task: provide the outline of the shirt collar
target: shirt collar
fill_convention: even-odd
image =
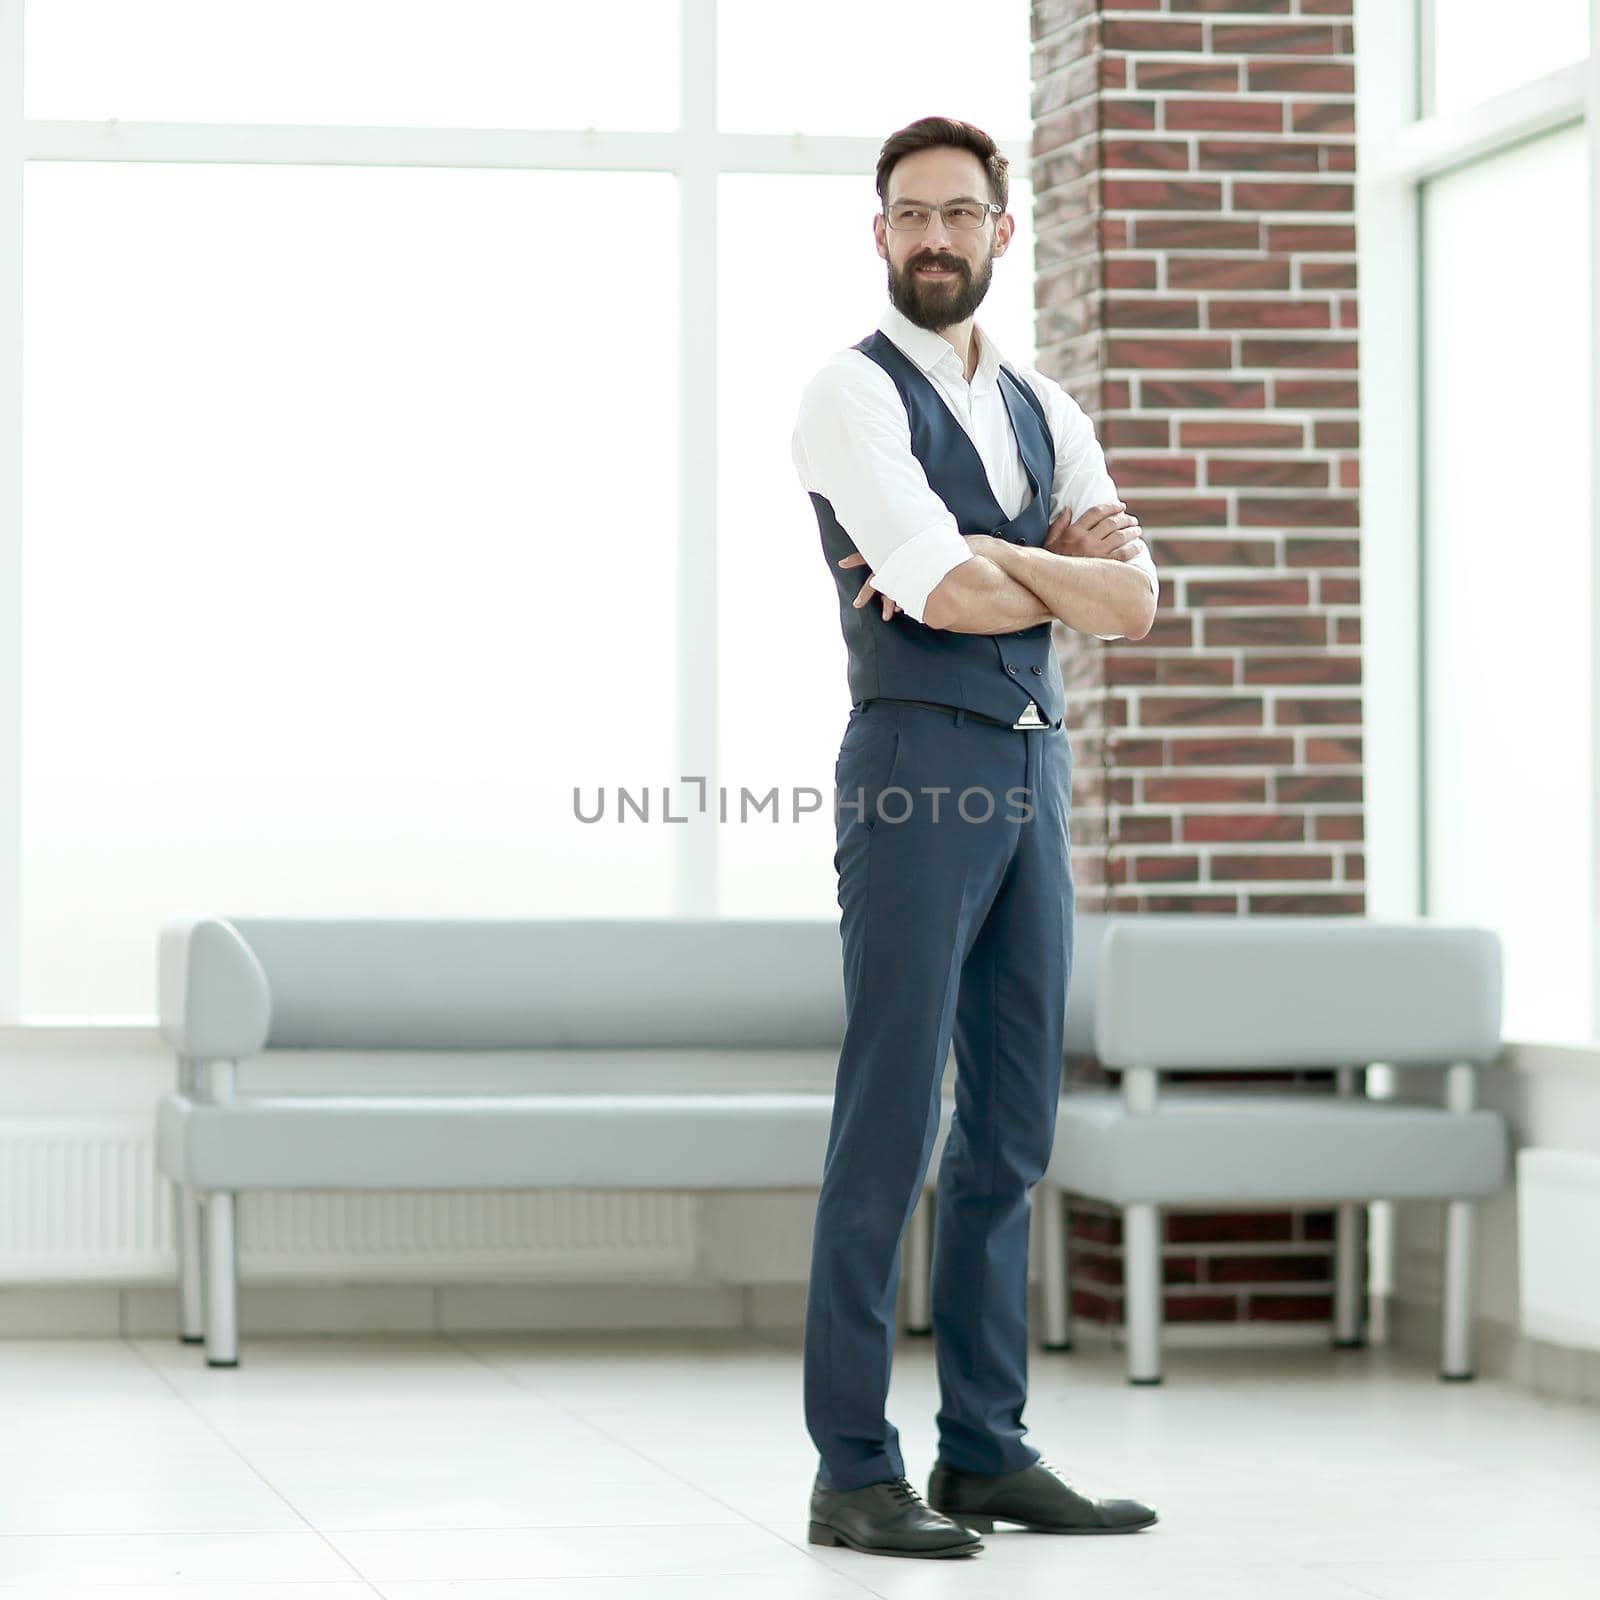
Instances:
[[[891,301],[887,304],[877,327],[928,375],[944,361],[954,375],[964,375],[964,369],[954,347],[938,332],[920,327],[903,314]],[[978,361],[970,386],[974,394],[985,392],[996,385],[1001,353],[979,324],[974,322],[973,333],[978,349]]]

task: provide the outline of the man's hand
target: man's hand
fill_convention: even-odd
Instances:
[[[1136,517],[1126,511],[1122,501],[1093,505],[1074,521],[1071,508],[1064,510],[1048,529],[1044,548],[1053,554],[1131,560],[1143,547],[1142,530]]]
[[[876,594],[881,601],[884,621],[890,620],[901,608],[889,596],[879,593],[870,582],[870,572],[868,580],[864,582],[856,598],[852,603],[856,609],[868,603]],[[850,568],[865,565],[865,557],[858,552],[853,552],[836,563],[842,568]]]

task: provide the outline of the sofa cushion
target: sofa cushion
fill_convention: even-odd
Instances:
[[[158,1169],[198,1189],[473,1189],[567,1187],[611,1189],[815,1188],[822,1168],[832,1107],[831,1094],[629,1093],[622,1094],[436,1095],[344,1096],[336,1094],[251,1096],[216,1106],[172,1092],[161,1097],[157,1112]]]
[[[1471,1197],[1492,1194],[1502,1187],[1508,1169],[1504,1123],[1494,1111],[1456,1113],[1421,1103],[1315,1094],[1165,1089],[1153,1114],[1129,1114],[1119,1091],[1070,1090],[1060,1104],[1048,1180],[1065,1189],[1116,1204],[1145,1201],[1177,1204],[1332,1203],[1348,1200]]]

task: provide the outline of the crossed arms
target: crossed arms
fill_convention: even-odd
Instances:
[[[1046,409],[1056,460],[1047,502],[1060,508],[1041,548],[1015,544],[990,535],[962,535],[946,503],[934,492],[912,445],[907,408],[890,376],[857,350],[839,352],[806,384],[791,442],[793,461],[806,491],[825,498],[856,548],[839,566],[870,568],[855,600],[858,607],[877,595],[887,622],[900,609],[923,625],[970,633],[1008,633],[1053,619],[1102,638],[1143,637],[1154,619],[1156,573],[1135,518],[1124,514],[1090,418],[1059,384],[1029,368],[1020,371]],[[1009,426],[995,448],[1013,448]]]
[[[1122,635],[1134,641],[1149,633],[1157,602],[1144,572],[1125,564],[1140,544],[1137,520],[1114,505],[1099,504],[1074,521],[1068,509],[1052,524],[1043,547],[1013,544],[990,535],[964,536],[973,556],[950,569],[928,595],[922,619],[926,626],[964,633],[993,634],[1012,632],[1053,619],[1098,636]],[[878,593],[868,578],[854,602],[858,608]],[[886,595],[879,595],[886,621],[900,608]],[[842,568],[864,565],[864,558],[856,553],[839,561]],[[1119,552],[1115,554],[1075,553],[1099,550]]]

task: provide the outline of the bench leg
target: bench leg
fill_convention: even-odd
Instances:
[[[918,1335],[931,1334],[931,1263],[932,1241],[931,1210],[933,1199],[932,1189],[924,1187],[912,1214],[903,1242],[903,1268],[906,1276],[908,1300],[906,1333]]]
[[[204,1207],[205,1293],[205,1344],[207,1365],[214,1367],[238,1366],[236,1197],[232,1192],[216,1191],[206,1194]]]
[[[1069,1351],[1072,1347],[1069,1247],[1066,1224],[1067,1198],[1065,1191],[1047,1181],[1039,1181],[1034,1192],[1034,1217],[1039,1226],[1041,1254],[1041,1293],[1044,1315],[1043,1349],[1050,1351]]]
[[[1365,1256],[1363,1234],[1364,1206],[1360,1203],[1344,1203],[1337,1205],[1335,1223],[1335,1284],[1333,1345],[1338,1348],[1359,1348],[1364,1342],[1362,1327],[1362,1308]]]
[[[1474,1255],[1476,1211],[1475,1201],[1455,1200],[1446,1203],[1445,1223],[1443,1291],[1443,1357],[1441,1377],[1452,1382],[1472,1379],[1472,1344],[1475,1267]]]
[[[203,1316],[201,1262],[201,1209],[199,1196],[190,1187],[174,1182],[175,1236],[178,1264],[179,1312],[179,1337],[183,1344],[200,1344],[203,1340]]]
[[[1160,1210],[1154,1203],[1136,1203],[1123,1206],[1123,1229],[1128,1382],[1137,1385],[1152,1385],[1161,1383],[1162,1265],[1160,1243]]]

